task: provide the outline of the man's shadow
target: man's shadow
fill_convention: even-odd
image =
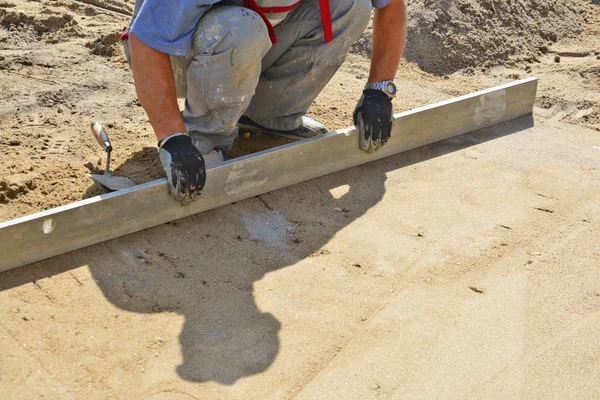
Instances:
[[[533,119],[529,116],[500,125],[457,137],[284,189],[285,195],[269,194],[199,214],[31,265],[0,274],[0,290],[5,290],[86,264],[106,298],[119,309],[140,313],[173,312],[185,316],[184,327],[179,337],[184,361],[177,368],[179,375],[189,381],[214,381],[224,384],[232,384],[241,378],[262,372],[272,364],[279,351],[279,331],[282,325],[272,314],[263,312],[258,308],[253,295],[253,285],[267,273],[295,264],[308,257],[319,257],[323,248],[337,232],[362,216],[382,199],[385,193],[386,173],[401,168],[510,134],[533,126]],[[340,196],[339,187],[345,187],[347,192]]]

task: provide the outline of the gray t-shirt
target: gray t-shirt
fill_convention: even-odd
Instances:
[[[161,52],[177,56],[187,56],[191,48],[191,38],[198,23],[203,14],[214,4],[228,4],[232,1],[208,0],[136,0],[135,16],[131,24],[130,30],[145,44]],[[371,0],[374,8],[384,8],[392,0]]]

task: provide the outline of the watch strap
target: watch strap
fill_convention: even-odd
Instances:
[[[364,88],[365,89],[371,89],[383,91],[389,81],[376,82],[372,82],[370,81],[368,82],[367,82]]]
[[[367,90],[369,89],[381,91],[391,98],[395,97],[396,93],[396,88],[392,80],[388,80],[386,81],[381,81],[377,82],[369,81],[366,83],[364,89]],[[391,92],[388,88],[391,86],[394,89]]]

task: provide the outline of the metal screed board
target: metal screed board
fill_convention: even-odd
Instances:
[[[119,191],[95,197],[9,221],[0,223],[0,272],[152,227],[164,223],[362,164],[532,113],[537,87],[537,78],[529,78],[395,115],[393,134],[387,145],[373,154],[364,153],[358,149],[358,130],[353,127],[232,160],[207,170],[207,185],[199,199],[187,207],[181,205],[168,196],[165,178]]]

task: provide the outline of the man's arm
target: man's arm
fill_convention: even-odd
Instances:
[[[407,13],[407,0],[393,0],[384,8],[375,10],[374,17],[372,52],[369,81],[376,82],[390,80],[394,80],[402,54],[406,37]]]
[[[154,130],[158,141],[177,132],[185,132],[184,122],[178,106],[174,79],[169,55],[158,51],[148,46],[131,33],[129,37],[129,47],[131,58],[131,65],[137,94],[140,102],[147,114]]]
[[[374,19],[372,53],[369,79],[369,83],[382,82],[385,87],[394,88],[387,81],[394,81],[404,46],[406,35],[407,11],[407,0],[391,0],[389,4],[381,9],[376,9]],[[393,110],[391,100],[393,90],[385,92],[375,85],[369,84],[369,88],[364,90],[354,112],[353,119],[359,130],[359,148],[369,153],[376,151],[386,144],[390,137],[393,124]]]
[[[185,125],[178,106],[174,79],[169,55],[151,48],[140,40],[132,33],[129,37],[129,48],[134,81],[139,100],[147,114],[160,144],[159,155],[168,180],[169,193],[177,200],[187,204],[195,199],[204,187],[206,179],[205,165],[203,157],[187,135],[171,136],[177,133],[185,133]]]

